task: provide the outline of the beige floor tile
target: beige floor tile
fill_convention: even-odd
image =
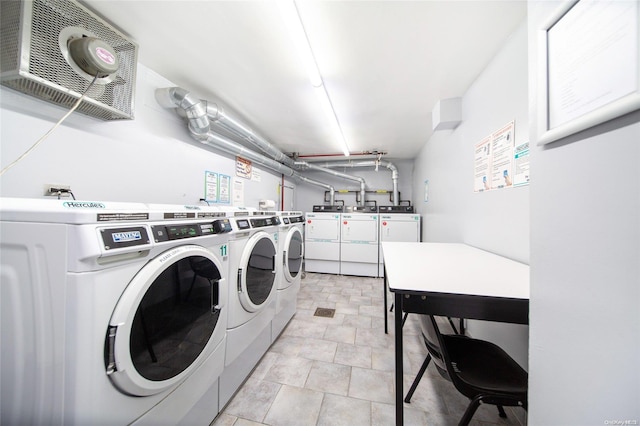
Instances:
[[[337,346],[337,342],[320,339],[305,339],[298,355],[299,357],[303,357],[307,359],[331,362],[334,360]]]
[[[354,327],[345,326],[339,325],[341,326],[328,326],[326,331],[323,337],[326,340],[342,343],[353,344],[355,343],[356,328]]]
[[[394,391],[394,373],[354,367],[353,366],[351,374],[351,380],[348,395],[352,397],[367,400],[392,404],[394,401],[395,392]]]
[[[367,426],[371,424],[371,402],[337,395],[326,394],[322,404],[317,426]]]
[[[272,404],[277,394],[281,387],[281,385],[272,382],[256,380],[249,378],[230,402],[224,411],[228,415],[239,417],[257,422],[261,422]]]
[[[279,355],[277,359],[268,371],[264,376],[264,380],[285,385],[303,387],[306,381],[313,362],[309,359],[284,355]]]
[[[371,368],[371,347],[346,344],[338,342],[336,354],[334,360],[335,363],[364,368]]]
[[[273,403],[264,420],[265,424],[277,426],[289,426],[316,425],[324,395],[322,392],[284,385],[279,391]]]
[[[339,395],[347,395],[348,391],[351,374],[351,367],[344,365],[324,362],[314,361],[304,388]]]
[[[384,311],[382,278],[339,276],[327,274],[307,273],[298,296],[298,310],[284,331],[258,364],[250,377],[222,413],[214,421],[213,426],[283,426],[290,425],[301,426],[338,425],[361,426],[395,424],[395,397],[394,312]],[[468,400],[457,392],[452,383],[442,378],[437,372],[434,366],[430,364],[409,405],[404,403],[405,425],[436,426],[457,424],[468,404]],[[403,359],[404,369],[403,392],[405,395],[427,354],[416,315],[409,315],[403,329],[404,343]],[[519,425],[526,422],[526,412],[519,408],[504,407],[509,418],[499,419],[496,407],[484,405],[480,407],[472,422],[471,426],[506,425]],[[333,318],[315,317],[314,313],[317,307],[337,309]],[[384,320],[386,314],[389,326],[389,334],[384,334]],[[447,332],[451,329],[445,319],[439,321]],[[394,295],[389,294],[388,302],[390,308]]]

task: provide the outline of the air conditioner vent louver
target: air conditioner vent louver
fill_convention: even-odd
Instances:
[[[104,78],[98,78],[77,110],[87,115],[105,120],[132,119],[134,114],[134,96],[137,59],[137,45],[100,18],[73,0],[38,0],[4,1],[0,2],[2,54],[1,58],[0,79],[2,84],[19,91],[68,108],[73,105],[90,84],[92,77],[73,66],[65,55],[66,42],[69,37],[94,36],[107,43],[116,51],[120,65],[116,73]]]

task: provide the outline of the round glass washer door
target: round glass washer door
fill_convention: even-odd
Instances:
[[[274,238],[266,232],[258,232],[249,238],[241,257],[238,273],[238,296],[242,306],[247,312],[256,312],[269,300],[274,288],[276,273],[276,256],[277,248]]]
[[[136,274],[119,299],[111,318],[105,344],[105,363],[107,374],[118,389],[130,395],[145,396],[156,394],[177,385],[196,369],[215,348],[217,341],[222,339],[226,325],[219,324],[222,303],[226,298],[227,284],[221,274],[222,268],[220,263],[211,252],[200,246],[187,245],[174,248],[159,255],[150,261]],[[215,333],[221,339],[212,339]]]
[[[298,227],[292,227],[288,232],[284,242],[283,263],[283,270],[286,281],[293,282],[297,276],[301,273],[302,269],[303,251],[303,238],[302,233]]]

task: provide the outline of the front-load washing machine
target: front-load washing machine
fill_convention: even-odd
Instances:
[[[271,324],[275,315],[276,305],[277,274],[279,269],[277,258],[277,246],[279,218],[274,215],[268,215],[261,212],[236,211],[231,221],[234,229],[229,242],[229,302],[227,330],[227,347],[224,372],[220,378],[220,411],[225,406],[238,389],[270,346],[271,342]]]
[[[211,249],[226,243],[226,224],[211,220],[161,221],[144,204],[3,198],[0,202],[1,250],[1,361],[2,373],[1,424],[175,424],[183,422],[209,423],[218,413],[210,399],[217,398],[219,376],[224,368],[227,297],[226,260]]]
[[[299,211],[282,211],[277,213],[280,219],[280,223],[278,243],[278,261],[280,265],[276,301],[276,313],[272,323],[272,342],[276,340],[296,312],[298,291],[300,290],[304,250],[303,239],[304,214]]]

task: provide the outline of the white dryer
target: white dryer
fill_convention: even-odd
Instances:
[[[325,206],[322,205],[313,207],[313,212],[306,213],[305,235],[305,271],[336,274],[340,274],[340,233],[341,227],[340,223],[343,206]]]
[[[217,414],[217,407],[212,408],[212,399],[217,399],[218,378],[224,367],[227,289],[225,260],[210,249],[226,242],[225,226],[211,221],[156,221],[144,204],[51,200],[5,199],[0,200],[1,251],[2,379],[1,424],[176,424],[182,422],[209,423]]]
[[[304,248],[303,236],[304,214],[299,211],[284,211],[277,212],[280,222],[278,245],[278,261],[280,265],[276,301],[276,314],[272,323],[272,342],[276,340],[296,312],[297,304],[297,298],[301,283]]]
[[[355,207],[350,207],[348,212],[342,213],[341,224],[340,261],[340,272],[344,275],[350,275],[378,277],[378,254],[379,250],[378,237],[378,214],[375,206],[357,206]]]
[[[413,206],[379,206],[379,236],[380,242],[420,242],[421,238],[421,218],[419,214],[414,214],[414,210]],[[380,244],[379,255],[379,277],[384,275],[383,253],[381,244]]]
[[[279,217],[260,212],[237,211],[231,221],[234,229],[229,244],[229,302],[227,330],[227,347],[225,361],[225,369],[220,379],[220,411],[225,406],[241,385],[267,350],[271,344],[271,324],[275,314],[276,306],[277,276],[279,269],[277,258],[277,248]]]

